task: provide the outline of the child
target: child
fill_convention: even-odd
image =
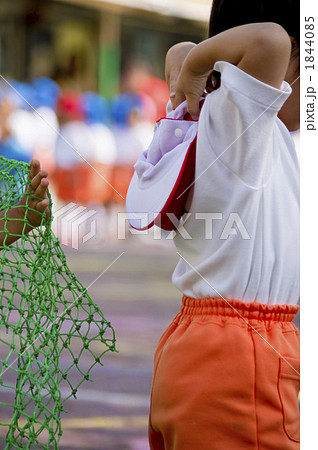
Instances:
[[[8,210],[4,210],[0,211],[0,249],[5,245],[10,245],[22,236],[30,231],[41,224],[42,214],[45,210],[48,218],[49,214],[48,208],[49,204],[49,199],[46,195],[49,183],[47,178],[48,174],[46,170],[41,169],[39,160],[33,159],[32,158],[30,172],[30,193],[32,194],[27,201],[26,195],[24,195],[19,203]],[[28,210],[26,215],[26,202],[27,202]],[[27,220],[27,224],[25,224],[25,217]]]
[[[210,20],[210,38],[196,46],[190,43],[179,44],[168,51],[166,72],[174,108],[184,100],[193,119],[199,118],[196,157],[195,181],[189,192],[186,209],[190,214],[182,226],[191,238],[186,240],[177,230],[174,241],[181,257],[173,275],[173,281],[183,294],[183,307],[161,338],[155,356],[149,428],[151,450],[234,450],[241,449],[294,450],[299,448],[299,339],[298,332],[292,321],[298,310],[299,285],[298,162],[289,131],[299,128],[299,0],[214,0]],[[200,113],[199,102],[213,70],[219,74],[220,86],[207,95]]]

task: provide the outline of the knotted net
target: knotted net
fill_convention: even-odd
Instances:
[[[66,259],[58,240],[51,231],[52,218],[47,221],[44,213],[40,226],[10,245],[6,245],[5,240],[0,253],[0,448],[11,449],[57,449],[62,432],[61,423],[61,414],[65,401],[72,396],[76,397],[76,393],[80,385],[89,378],[90,371],[97,363],[102,365],[101,358],[104,353],[115,350],[115,337],[113,328],[88,295],[86,290],[67,266]],[[30,196],[28,181],[30,164],[9,160],[0,156],[0,212],[17,207],[17,203],[23,195]],[[4,212],[4,233],[9,236],[9,218]],[[26,206],[23,221],[25,228],[28,223]],[[50,210],[53,205],[49,194],[50,200]],[[63,352],[63,360],[59,359]]]

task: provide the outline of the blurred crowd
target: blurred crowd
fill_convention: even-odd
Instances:
[[[129,82],[130,89],[109,100],[94,92],[80,93],[63,89],[50,78],[39,78],[28,84],[10,80],[0,86],[0,155],[8,158],[29,162],[33,156],[41,161],[41,166],[49,171],[50,189],[59,206],[71,202],[93,208],[99,205],[109,214],[119,209],[124,203],[126,194],[133,171],[134,163],[142,152],[147,149],[153,135],[154,123],[165,114],[165,106],[169,97],[168,88],[164,82],[156,78],[148,79],[141,84],[142,77],[132,72]]]

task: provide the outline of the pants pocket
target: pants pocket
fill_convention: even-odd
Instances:
[[[278,382],[278,391],[282,409],[283,417],[283,424],[285,432],[290,440],[296,442],[300,442],[300,416],[298,398],[300,385],[299,366],[300,368],[299,359],[292,358],[286,357],[288,358],[280,358]]]

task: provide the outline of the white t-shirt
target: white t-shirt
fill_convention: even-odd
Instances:
[[[37,133],[35,117],[32,111],[28,111],[21,109],[16,109],[12,111],[7,120],[7,124],[13,136],[18,142],[23,152],[31,161],[35,149],[37,137]]]
[[[59,129],[59,125],[57,117],[55,111],[49,107],[41,106],[33,113],[36,132],[35,140],[35,144],[36,148],[40,149],[44,149],[50,153],[54,154],[56,143],[58,137]]]
[[[144,149],[142,143],[136,134],[135,134],[130,126],[115,127],[113,131],[115,136],[117,152],[116,165],[122,165],[133,166],[140,155]]]
[[[105,125],[101,123],[94,123],[89,126],[94,144],[94,150],[93,161],[99,163],[112,166],[115,162],[117,156],[116,141],[114,135],[110,129]]]
[[[195,176],[196,180],[187,200],[187,209],[190,214],[174,238],[175,245],[181,256],[172,278],[174,284],[187,296],[195,298],[217,297],[269,304],[296,304],[299,299],[299,168],[294,143],[286,127],[276,115],[292,91],[290,86],[284,81],[280,90],[265,84],[226,62],[216,62],[214,69],[221,73],[221,87],[208,95],[201,111],[199,122]]]
[[[77,164],[84,163],[87,161],[91,162],[94,154],[94,143],[89,126],[82,122],[78,121],[71,121],[61,126],[59,135],[56,144],[55,152],[56,166],[63,169],[73,169]]]

